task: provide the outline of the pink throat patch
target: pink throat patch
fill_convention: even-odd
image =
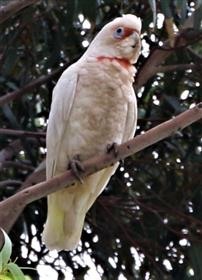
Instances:
[[[113,61],[117,61],[121,66],[127,69],[133,65],[129,62],[129,60],[123,58],[111,57],[103,56],[99,56],[98,55],[97,60],[101,62],[105,60],[107,60],[111,62]]]

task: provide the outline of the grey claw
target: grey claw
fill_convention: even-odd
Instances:
[[[116,158],[118,155],[118,144],[114,142],[115,143],[109,144],[107,146],[107,153],[111,153],[112,152]]]
[[[85,170],[83,165],[81,161],[80,161],[78,156],[74,157],[71,161],[70,159],[69,165],[70,170],[71,169],[75,176],[78,180],[79,182],[83,184],[83,180],[81,176],[81,175]]]

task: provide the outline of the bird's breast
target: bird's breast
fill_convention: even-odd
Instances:
[[[132,102],[133,104],[135,98],[132,86],[132,77],[127,77],[126,73],[118,71],[117,65],[110,68],[105,65],[100,65],[96,63],[92,63],[87,67],[80,70],[79,75],[75,99],[66,131],[66,143],[65,143],[68,156],[72,156],[76,154],[80,154],[85,159],[106,149],[106,145],[114,142],[121,143],[123,138],[125,125],[129,107],[128,104]]]

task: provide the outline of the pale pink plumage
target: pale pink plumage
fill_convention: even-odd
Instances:
[[[125,15],[105,25],[92,42],[87,50],[79,60],[64,71],[55,88],[53,94],[53,99],[49,118],[47,134],[47,157],[46,161],[47,179],[62,173],[67,169],[68,163],[75,155],[79,154],[82,161],[92,156],[106,151],[106,145],[115,142],[119,144],[133,137],[136,128],[137,112],[136,100],[132,84],[134,80],[135,69],[132,65],[138,59],[140,48],[140,40],[139,35],[141,27],[141,23],[140,19],[133,15]],[[70,250],[75,248],[79,242],[86,213],[92,205],[97,197],[103,190],[110,178],[117,168],[118,164],[114,166],[107,168],[90,176],[85,179],[83,184],[77,183],[73,186],[62,190],[48,196],[48,215],[43,234],[43,240],[49,249],[65,250]],[[117,38],[120,34],[116,31],[120,26],[124,32],[121,38]]]

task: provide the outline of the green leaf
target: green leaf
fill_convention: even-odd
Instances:
[[[202,16],[202,4],[200,4],[200,6],[195,10],[194,15],[194,29],[199,30],[201,26]]]
[[[160,5],[161,3],[161,9],[166,18],[172,18],[172,12],[170,6],[170,0],[164,1],[166,0],[161,0]]]
[[[2,249],[0,253],[1,257],[1,266],[4,267],[9,261],[11,256],[12,248],[12,244],[10,239],[6,232],[1,228],[2,233],[3,231],[4,239],[4,244]]]
[[[3,112],[5,116],[9,121],[12,127],[17,129],[21,129],[21,127],[17,120],[17,119],[11,108],[8,104],[5,104],[2,108]]]
[[[14,68],[19,59],[19,56],[17,55],[16,48],[12,47],[10,47],[6,56],[6,58],[5,63],[4,63],[2,68],[4,69],[4,74],[7,75],[11,75],[12,77],[14,69]]]
[[[68,24],[68,26],[66,27],[70,28],[72,26],[74,19],[76,13],[77,5],[76,1],[72,0],[69,0],[67,3],[67,15],[68,15],[66,19]]]
[[[174,112],[179,112],[179,114],[182,110],[182,106],[181,108],[180,103],[177,97],[166,95],[165,94],[164,98],[169,105],[176,111]]]
[[[202,268],[201,264],[202,256],[202,246],[199,244],[194,244],[190,247],[189,252],[190,257],[191,261],[191,264],[194,271],[194,275],[196,275],[192,278],[195,280],[202,279]]]
[[[32,278],[30,276],[26,275],[25,276],[25,280],[32,280]]]
[[[185,0],[177,0],[176,5],[178,10],[179,10],[181,17],[181,23],[183,23],[186,18],[187,6],[187,1]]]
[[[13,280],[10,276],[4,275],[0,275],[0,280]]]
[[[19,267],[14,263],[11,263],[7,264],[7,271],[8,269],[13,279],[14,280],[26,280],[25,276]]]
[[[3,269],[3,265],[2,254],[0,252],[0,274],[2,270]]]
[[[148,0],[152,11],[153,13],[153,23],[155,27],[156,24],[157,13],[156,8],[156,0]]]
[[[82,14],[83,12],[84,17],[88,18],[89,20],[94,22],[96,17],[97,11],[97,1],[95,0],[91,0],[85,1],[87,0],[82,0],[78,1],[78,9]]]

